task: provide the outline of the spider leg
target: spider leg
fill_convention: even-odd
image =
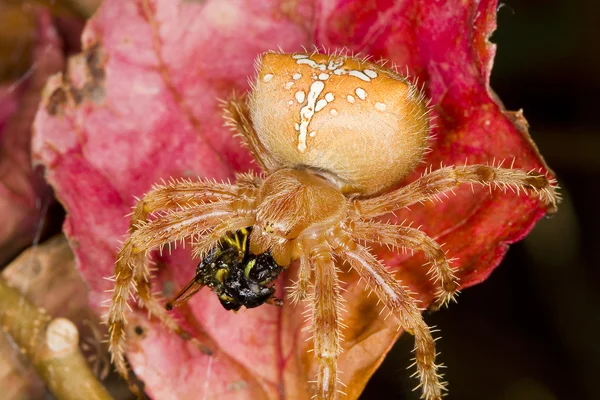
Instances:
[[[131,219],[130,233],[135,230],[135,225],[142,221],[146,221],[149,212],[156,212],[161,210],[178,209],[197,205],[209,201],[232,200],[237,199],[239,189],[235,186],[231,185],[207,181],[194,182],[190,180],[173,180],[161,185],[155,185],[134,208]]]
[[[257,177],[250,174],[243,174],[240,178],[241,185],[231,185],[207,181],[193,182],[189,180],[173,180],[162,185],[155,185],[134,208],[130,225],[130,233],[136,230],[139,223],[147,221],[148,213],[190,207],[209,201],[233,201],[241,195],[253,195],[252,191],[258,187]],[[160,315],[164,312],[158,301],[150,294],[149,279],[149,271],[146,257],[141,256],[138,261],[139,273],[134,276],[136,289],[140,298],[151,314]],[[170,328],[184,338],[189,338],[189,334],[178,327],[171,326]],[[197,244],[196,248],[202,248],[202,244],[211,249],[214,243],[205,241],[201,244]],[[227,221],[227,226],[234,226],[237,219]],[[253,221],[249,221],[250,226]]]
[[[384,195],[362,200],[354,200],[360,215],[366,218],[373,218],[416,203],[433,199],[443,192],[450,191],[463,183],[487,185],[491,187],[512,188],[518,193],[522,190],[526,192],[535,193],[547,208],[549,213],[555,212],[560,199],[555,180],[549,179],[538,171],[527,172],[522,170],[501,168],[484,165],[472,165],[460,167],[444,167],[426,174],[412,183]]]
[[[241,185],[231,185],[207,181],[195,182],[188,180],[174,180],[162,185],[155,185],[134,208],[131,220],[130,233],[136,230],[139,223],[146,221],[150,210],[154,212],[195,206],[206,201],[234,201],[243,195],[253,196],[253,191],[258,185],[257,178],[250,174],[244,174],[240,179]],[[138,260],[139,272],[134,277],[136,290],[140,299],[150,313],[155,315],[171,329],[185,339],[190,340],[200,348],[207,348],[199,343],[167,316],[156,298],[152,296],[149,284],[149,277],[148,260],[142,255]],[[196,251],[210,250],[228,230],[235,230],[241,227],[252,225],[253,220],[245,216],[228,220],[216,228],[208,235],[199,239],[201,243],[196,243],[195,247]],[[194,253],[194,257],[201,257],[205,255]],[[214,239],[215,231],[218,237]]]
[[[280,165],[267,150],[258,137],[252,123],[248,106],[244,97],[235,97],[223,103],[225,121],[225,125],[231,128],[242,136],[253,157],[264,172],[268,173],[277,169]]]
[[[311,279],[312,269],[308,255],[304,253],[302,245],[298,244],[299,248],[300,260],[298,271],[298,277],[291,287],[289,297],[291,299],[292,303],[297,304],[301,300],[305,300],[308,296],[310,292],[312,285],[310,279]]]
[[[185,340],[189,340],[204,352],[208,354],[213,352],[205,346],[200,344],[198,340],[194,338],[187,332],[180,327],[165,311],[168,311],[150,291],[149,279],[149,273],[147,267],[147,260],[144,256],[142,261],[139,265],[138,272],[134,277],[137,294],[142,303],[149,313],[157,317],[172,331],[176,333]],[[200,236],[194,244],[193,258],[203,258],[209,250],[214,247],[227,232],[233,231],[253,225],[253,217],[245,216],[230,218],[219,224],[207,234]]]
[[[130,388],[138,397],[142,397],[142,392],[136,385],[130,382],[123,347],[125,342],[126,312],[129,297],[132,290],[137,290],[140,299],[149,311],[157,316],[167,327],[186,339],[190,339],[190,335],[181,328],[165,310],[160,307],[157,300],[152,296],[148,282],[147,254],[152,250],[195,235],[235,215],[230,202],[221,201],[213,203],[202,204],[183,209],[166,211],[155,220],[149,221],[139,220],[131,226],[131,233],[119,252],[115,266],[115,282],[112,300],[108,315],[109,350],[118,373],[129,383]],[[199,345],[201,349],[210,352],[205,346]]]
[[[312,254],[310,260],[314,267],[315,282],[314,291],[310,299],[312,303],[312,323],[314,350],[318,365],[317,385],[316,396],[319,400],[335,399],[337,395],[337,360],[341,351],[340,341],[341,337],[340,330],[341,325],[340,317],[341,301],[338,271],[332,258],[331,252],[328,245],[326,249],[311,249]]]
[[[366,241],[379,243],[391,246],[395,248],[404,248],[413,251],[423,251],[432,266],[428,273],[433,275],[433,281],[439,282],[440,288],[436,294],[436,300],[430,309],[437,309],[453,300],[458,290],[459,281],[449,264],[445,253],[437,242],[418,229],[405,226],[394,225],[374,222],[375,221],[355,221],[352,231],[354,236],[358,239]]]
[[[201,259],[205,257],[207,252],[217,245],[221,238],[229,232],[233,232],[243,228],[251,227],[254,223],[254,217],[250,215],[243,215],[238,217],[233,217],[217,224],[211,231],[200,237],[194,243],[193,257]]]
[[[336,251],[367,283],[368,287],[374,291],[395,318],[398,324],[408,332],[415,336],[415,362],[420,382],[418,387],[422,387],[422,398],[429,400],[441,400],[442,392],[445,388],[445,384],[441,382],[438,373],[439,365],[435,364],[436,353],[435,348],[435,343],[428,326],[424,321],[414,300],[410,295],[407,288],[403,287],[383,265],[365,248],[359,245],[347,237]]]

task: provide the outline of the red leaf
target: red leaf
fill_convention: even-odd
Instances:
[[[112,284],[103,278],[112,275],[116,250],[128,227],[127,214],[135,200],[162,178],[196,176],[225,179],[253,167],[249,155],[223,126],[217,99],[229,97],[234,90],[245,92],[255,57],[261,52],[279,47],[290,53],[316,44],[332,50],[343,47],[388,60],[419,78],[433,102],[438,125],[432,151],[412,180],[428,165],[478,163],[516,159],[515,168],[546,168],[526,133],[526,123],[520,114],[506,114],[487,87],[495,48],[486,41],[495,26],[496,0],[438,2],[353,0],[300,2],[280,1],[215,2],[129,1],[107,0],[86,28],[83,37],[84,53],[72,60],[68,74],[50,79],[36,120],[35,155],[47,168],[47,176],[68,213],[65,230],[74,248],[82,272],[90,287],[92,304],[98,308]],[[130,332],[128,355],[138,376],[145,381],[149,393],[157,398],[197,398],[201,395],[225,398],[310,398],[314,363],[302,328],[301,308],[287,304],[281,309],[265,306],[235,314],[224,311],[213,294],[205,290],[192,300],[186,322],[197,332],[204,331],[218,352],[216,357],[207,357],[140,314],[129,317],[130,326],[142,326],[141,336]],[[463,285],[468,286],[484,280],[504,255],[508,244],[522,238],[545,212],[537,199],[467,186],[441,204],[428,204],[397,213],[397,221],[407,218],[444,244],[459,270]],[[374,299],[367,299],[353,275],[345,275],[347,307],[344,353],[339,363],[348,398],[356,398],[398,335],[395,325],[381,321]],[[408,257],[382,251],[378,254],[398,270],[397,276],[427,303],[434,293],[433,284],[426,279],[423,256]],[[166,294],[190,280],[195,266],[187,250],[160,258],[160,281]],[[281,296],[290,277],[277,288]]]

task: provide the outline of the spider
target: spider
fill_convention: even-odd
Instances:
[[[337,360],[341,350],[341,273],[338,267],[344,261],[356,272],[392,314],[397,324],[415,337],[415,363],[423,399],[440,399],[446,387],[438,372],[434,339],[417,303],[408,290],[363,244],[370,243],[423,252],[431,265],[430,273],[438,288],[433,308],[447,305],[456,295],[460,284],[441,246],[420,230],[409,226],[381,223],[377,218],[401,208],[432,199],[464,183],[515,189],[522,194],[537,196],[549,211],[555,211],[559,200],[554,181],[537,172],[483,165],[448,166],[428,172],[414,182],[398,187],[401,182],[422,160],[427,151],[431,124],[430,108],[423,92],[408,78],[380,64],[342,54],[301,53],[287,54],[268,52],[257,58],[257,74],[248,97],[235,97],[224,105],[227,123],[241,135],[264,175],[238,174],[234,185],[205,181],[175,181],[154,187],[134,208],[128,237],[119,252],[115,267],[115,284],[108,318],[110,350],[117,370],[126,380],[128,375],[123,349],[126,307],[131,290],[135,289],[142,304],[171,330],[194,341],[169,315],[150,291],[147,255],[151,251],[177,241],[191,241],[194,256],[203,259],[231,232],[250,227],[249,249],[254,256],[269,252],[276,263],[285,269],[298,259],[298,278],[291,288],[291,302],[303,300],[309,304],[315,356],[317,361],[316,399],[333,399],[337,397],[338,376]]]

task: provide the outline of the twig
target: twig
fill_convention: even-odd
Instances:
[[[43,309],[35,307],[17,290],[9,287],[4,279],[0,279],[0,323],[4,332],[10,335],[22,354],[27,356],[54,396],[59,400],[84,399],[112,400],[111,396],[94,376],[78,347],[79,335],[77,328],[70,320],[63,318],[54,319]]]

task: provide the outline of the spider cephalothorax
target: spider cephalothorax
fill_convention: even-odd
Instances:
[[[208,181],[178,181],[155,187],[135,206],[129,236],[121,248],[115,270],[115,285],[109,317],[110,346],[117,369],[126,378],[127,372],[123,350],[126,303],[131,289],[135,288],[142,303],[170,329],[189,339],[149,291],[147,257],[150,251],[176,241],[189,240],[199,258],[215,256],[211,252],[228,233],[251,226],[250,253],[259,255],[270,252],[275,262],[285,268],[298,259],[298,279],[292,287],[291,300],[305,300],[309,304],[315,356],[318,364],[316,395],[320,400],[337,397],[337,358],[341,351],[341,289],[338,262],[346,262],[379,298],[400,327],[415,336],[415,363],[424,399],[439,399],[445,386],[439,378],[434,341],[415,301],[407,290],[365,246],[365,242],[424,252],[429,261],[432,278],[439,287],[433,308],[447,304],[457,292],[458,281],[440,245],[415,227],[379,223],[376,218],[400,208],[431,199],[464,183],[514,188],[523,195],[537,196],[551,210],[555,210],[558,200],[555,184],[540,173],[485,165],[448,166],[429,172],[410,184],[391,190],[421,162],[427,147],[430,124],[430,111],[424,96],[407,78],[374,63],[337,54],[289,54],[267,53],[258,58],[258,73],[248,100],[235,99],[226,104],[227,120],[244,138],[264,176],[238,175],[235,184],[219,184]],[[219,271],[211,270],[208,280]]]

